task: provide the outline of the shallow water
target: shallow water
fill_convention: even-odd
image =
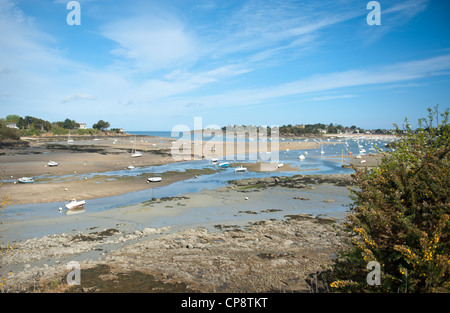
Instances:
[[[369,149],[376,144],[380,147],[384,147],[386,143],[381,141],[377,143],[373,140],[366,140],[362,141],[348,140],[348,142],[333,140],[330,144],[322,145],[325,154],[321,154],[321,148],[317,149],[281,151],[279,155],[279,162],[300,168],[301,172],[292,171],[280,172],[249,172],[235,173],[233,168],[222,169],[213,174],[200,176],[195,178],[177,182],[170,185],[104,198],[86,200],[86,210],[90,212],[100,212],[106,210],[139,203],[155,198],[178,196],[187,193],[194,193],[206,189],[212,189],[224,186],[231,180],[256,177],[279,176],[292,176],[300,173],[304,175],[315,174],[342,174],[353,173],[351,169],[341,167],[341,160],[329,157],[338,156],[346,156],[350,151],[354,155],[359,153],[360,145],[369,153],[374,151]],[[136,176],[145,173],[161,173],[169,171],[184,171],[188,169],[218,168],[218,165],[213,165],[209,159],[208,160],[194,161],[179,162],[157,166],[140,167],[133,170],[124,170],[101,173],[77,174],[61,176],[57,179],[76,179],[91,178],[98,175],[115,177],[120,176]],[[46,218],[66,218],[70,217],[59,212],[57,208],[64,207],[65,202],[55,202],[51,203],[43,203],[16,205],[12,205],[2,212],[3,219],[20,220]],[[238,156],[229,163],[241,162],[249,162]],[[304,160],[299,160],[298,156],[306,151],[308,154]],[[44,174],[41,178],[52,178]],[[247,159],[257,159],[251,155]],[[39,181],[40,176],[34,178]]]

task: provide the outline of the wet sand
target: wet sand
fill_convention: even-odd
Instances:
[[[347,215],[345,206],[349,201],[347,188],[325,183],[313,184],[302,188],[286,188],[282,187],[254,188],[231,186],[142,203],[95,213],[87,212],[65,217],[23,221],[4,224],[2,234],[5,238],[18,234],[18,246],[11,252],[1,256],[2,271],[12,271],[9,281],[10,292],[25,291],[118,292],[129,292],[128,288],[140,292],[156,292],[146,284],[140,284],[142,278],[151,279],[164,284],[166,292],[180,291],[179,286],[184,286],[184,291],[199,292],[309,292],[308,278],[331,263],[331,256],[342,244],[337,221]],[[68,272],[66,264],[74,260],[80,261],[82,273],[81,286],[70,290],[64,281]],[[52,283],[56,281],[61,281],[57,290]],[[135,279],[131,281],[127,278],[131,271]]]
[[[77,175],[123,170],[129,166],[140,167],[165,164],[176,162],[171,152],[172,145],[178,145],[182,143],[169,138],[143,136],[138,138],[136,146],[138,151],[144,154],[140,157],[131,158],[131,151],[133,147],[134,137],[125,137],[101,139],[97,141],[89,140],[77,140],[71,144],[43,138],[38,139],[34,138],[29,149],[15,151],[13,150],[6,151],[4,155],[0,155],[0,166],[4,171],[5,182],[1,190],[2,194],[11,196],[9,204],[40,203],[66,201],[73,197],[80,199],[90,199],[106,197],[163,186],[201,174],[195,172],[172,174],[168,177],[163,177],[162,182],[147,184],[147,177],[104,179],[97,177],[93,179],[77,179]],[[278,150],[318,148],[318,143],[308,142],[280,142]],[[208,159],[215,157],[222,158],[230,151],[225,148],[222,152],[210,150],[211,142],[203,142],[204,157]],[[23,184],[14,183],[19,177],[34,177],[42,175],[48,175],[42,180],[46,183]],[[253,145],[246,144],[245,149],[246,154],[258,152]],[[46,164],[51,160],[60,163],[55,167],[50,167]],[[190,159],[194,159],[195,146],[191,148]],[[60,179],[65,175],[75,176],[70,179]],[[249,165],[250,170],[258,171],[256,167]],[[238,151],[236,142],[234,151]],[[283,170],[289,170],[287,165]]]

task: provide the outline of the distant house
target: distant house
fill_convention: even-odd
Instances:
[[[85,123],[79,123],[79,129],[87,129],[87,124]]]
[[[8,123],[7,122],[6,127],[14,129],[19,129],[16,124],[17,123]]]

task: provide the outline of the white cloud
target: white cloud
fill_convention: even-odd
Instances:
[[[348,94],[350,95],[327,95],[314,97],[309,100],[316,101],[325,101],[337,99],[345,99],[357,97],[358,96],[354,95]]]
[[[173,17],[165,13],[160,16],[150,14],[134,17],[115,20],[101,27],[101,34],[106,37],[118,43],[118,47],[111,52],[116,56],[132,62],[133,69],[141,71],[148,71],[160,69],[181,64],[195,60],[196,56],[195,51],[195,42],[192,36],[187,33],[183,25],[180,21]]]
[[[450,69],[450,54],[427,59],[405,62],[377,67],[362,69],[355,69],[341,72],[337,72],[315,75],[299,80],[264,88],[238,90],[214,95],[210,96],[196,97],[196,101],[210,107],[221,106],[242,106],[263,103],[284,97],[307,95],[311,93],[326,92],[343,88],[348,88],[369,85],[381,85],[391,83],[404,82],[436,75],[447,75],[446,70]],[[193,101],[188,98],[183,98],[178,100],[182,103]],[[320,100],[320,96],[316,96],[316,100]]]

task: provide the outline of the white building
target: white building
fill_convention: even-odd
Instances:
[[[15,123],[8,123],[7,122],[6,127],[14,129],[19,129]]]

